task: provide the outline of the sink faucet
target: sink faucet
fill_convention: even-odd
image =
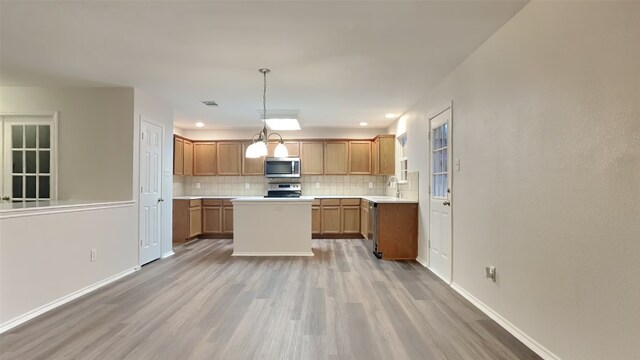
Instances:
[[[396,198],[400,198],[400,190],[398,185],[399,183],[399,179],[395,176],[390,176],[389,179],[389,186],[391,186],[393,182],[394,184],[395,182],[396,192]]]

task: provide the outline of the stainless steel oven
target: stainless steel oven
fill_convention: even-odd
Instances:
[[[287,158],[283,158],[267,157],[265,160],[265,176],[269,178],[299,178],[301,173],[300,162],[300,158],[295,157]]]

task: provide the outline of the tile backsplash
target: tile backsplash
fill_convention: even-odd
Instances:
[[[400,198],[418,201],[419,199],[419,172],[415,171],[416,172],[408,172],[407,177],[407,182],[405,183],[393,184],[393,186],[385,186],[386,191],[385,196],[396,196],[396,186],[398,186],[400,193]]]
[[[272,182],[289,182],[285,179],[268,179],[263,176],[182,176],[174,175],[174,196],[201,196],[205,195],[230,196],[253,195],[260,196],[266,194],[267,185]],[[316,195],[350,195],[357,196],[364,195],[377,196],[384,195],[387,191],[388,176],[352,175],[303,175],[298,181],[302,183],[303,195],[311,196]]]

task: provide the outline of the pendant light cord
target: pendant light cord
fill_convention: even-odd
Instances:
[[[267,81],[267,74],[266,70],[263,74],[264,81],[263,82],[263,123],[265,127],[266,125],[266,101]]]

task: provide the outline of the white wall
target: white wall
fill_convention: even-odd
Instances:
[[[453,100],[453,127],[454,157],[461,159],[461,171],[454,173],[453,196],[454,282],[548,350],[563,359],[635,359],[640,352],[640,61],[640,2],[537,2],[530,3],[426,96],[425,100],[406,114],[409,146],[410,168],[421,172],[421,227],[428,225],[428,117]],[[485,265],[497,266],[498,280],[495,284],[482,277]],[[420,234],[420,255],[426,256],[427,238]]]
[[[164,138],[162,156],[163,169],[162,182],[162,197],[166,200],[163,202],[162,215],[162,227],[161,231],[162,235],[162,254],[165,255],[172,253],[172,209],[173,187],[173,108],[166,104],[146,94],[139,89],[135,89],[134,104],[134,141],[133,162],[134,166],[133,177],[133,199],[138,199],[140,185],[139,180],[140,122],[141,117],[156,124],[164,127]]]
[[[284,139],[290,138],[299,139],[324,138],[339,138],[362,139],[374,138],[377,135],[386,133],[386,129],[380,128],[335,128],[309,127],[299,131],[276,131],[282,135]],[[251,139],[261,128],[258,125],[254,128],[234,129],[217,129],[213,130],[205,129],[184,129],[176,128],[176,133],[192,140],[230,140]]]
[[[58,111],[58,199],[131,200],[132,185],[131,181],[132,173],[131,153],[133,152],[133,129],[131,125],[131,115],[133,111],[133,88],[44,88],[22,87],[1,87],[0,112]]]
[[[42,307],[69,296],[76,292],[113,277],[133,270],[138,265],[136,233],[137,209],[131,201],[120,204],[111,204],[72,210],[68,209],[61,212],[52,212],[46,208],[36,214],[0,213],[0,329],[13,320],[25,319]],[[97,249],[96,261],[90,262],[90,249]]]

